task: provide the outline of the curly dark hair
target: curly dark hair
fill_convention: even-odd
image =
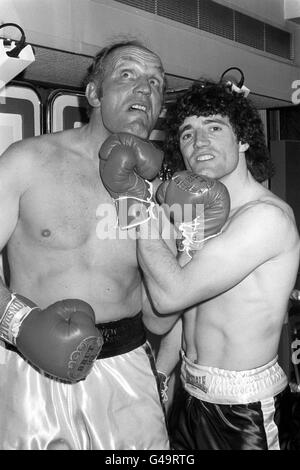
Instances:
[[[179,128],[182,124],[185,118],[189,116],[209,116],[218,114],[228,118],[230,123],[237,138],[238,142],[249,144],[249,148],[245,153],[247,166],[252,175],[257,181],[261,182],[269,178],[273,175],[274,170],[266,144],[262,121],[257,110],[249,99],[245,98],[242,93],[238,93],[234,91],[225,83],[218,83],[211,80],[203,79],[196,82],[173,103],[167,109],[165,125],[166,139],[164,144],[165,158],[164,163],[169,169],[171,174],[185,168],[179,145]]]

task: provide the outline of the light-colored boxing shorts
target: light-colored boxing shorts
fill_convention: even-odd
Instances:
[[[68,384],[47,377],[35,369],[16,352],[5,348],[4,342],[0,346],[0,450],[130,450],[169,449],[169,442],[166,427],[165,416],[161,403],[155,373],[154,361],[150,344],[143,339],[141,319],[139,315],[130,319],[126,319],[101,325],[105,342],[102,355],[95,362],[91,371],[86,379],[74,384]],[[134,333],[136,326],[140,332]]]

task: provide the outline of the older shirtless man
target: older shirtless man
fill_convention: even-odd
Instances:
[[[29,139],[13,144],[0,158],[0,246],[7,246],[10,271],[10,287],[0,285],[0,335],[3,340],[0,351],[0,449],[14,449],[165,449],[169,447],[164,415],[159,396],[150,346],[146,340],[140,312],[145,305],[151,327],[151,310],[144,294],[136,256],[136,239],[118,228],[115,205],[99,176],[99,150],[104,141],[113,133],[122,132],[147,140],[161,111],[165,84],[163,67],[158,56],[137,42],[123,42],[104,48],[95,58],[87,80],[86,95],[91,108],[89,123],[80,128]],[[67,345],[82,329],[95,340],[104,344],[89,373],[72,383],[62,380],[57,368]],[[46,375],[41,364],[47,364]]]
[[[197,240],[197,223],[194,219],[194,237],[183,240],[181,257],[179,262],[158,236],[147,239],[146,227],[140,227],[140,239],[138,243],[139,258],[153,302],[160,313],[167,314],[176,309],[186,309],[183,318],[181,378],[184,390],[183,402],[175,402],[171,423],[172,446],[177,449],[279,449],[278,429],[280,399],[287,385],[287,378],[277,362],[277,350],[289,297],[295,282],[299,261],[299,239],[292,208],[259,183],[269,176],[270,163],[267,157],[262,126],[258,113],[242,94],[231,91],[226,85],[204,80],[190,89],[178,100],[168,117],[169,135],[167,144],[171,157],[175,159],[180,149],[187,169],[194,172],[193,181],[206,177],[217,179],[227,187],[232,202],[229,217],[221,233],[193,245],[193,239]],[[186,204],[190,199],[189,189],[191,176],[183,174],[171,181],[170,193],[175,196],[172,202],[176,203],[176,190],[186,189]],[[181,339],[179,323],[165,340],[167,351],[177,351],[178,347],[170,346],[171,336]],[[158,358],[160,370],[171,358],[163,360],[163,349]],[[206,183],[199,183],[199,203],[201,203]],[[152,235],[159,229],[151,222]],[[197,190],[195,183],[191,191],[194,197]]]

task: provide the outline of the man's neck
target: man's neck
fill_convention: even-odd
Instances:
[[[103,124],[100,112],[97,112],[98,110],[92,112],[89,122],[80,129],[81,135],[80,137],[82,145],[86,145],[87,149],[87,154],[92,158],[98,158],[99,151],[102,144],[110,134],[105,128]]]
[[[231,205],[231,211],[236,209],[253,200],[254,194],[257,189],[257,184],[249,171],[249,169],[241,174],[233,173],[224,177],[220,180],[226,185],[230,195]]]

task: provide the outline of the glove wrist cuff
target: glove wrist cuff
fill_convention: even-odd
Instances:
[[[9,343],[16,346],[16,339],[18,336],[20,327],[22,323],[31,311],[39,307],[30,307],[17,297],[15,293],[12,293],[11,299],[7,305],[5,310],[0,320],[0,338]]]

